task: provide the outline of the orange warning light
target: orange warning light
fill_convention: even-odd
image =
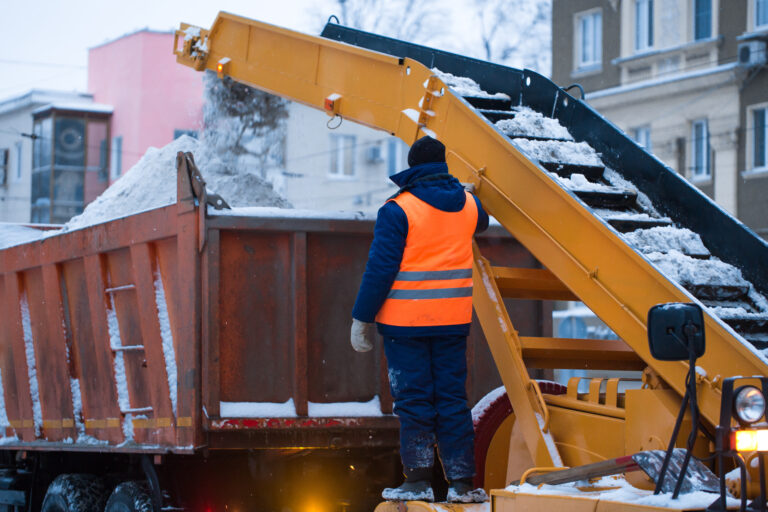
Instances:
[[[732,433],[732,446],[737,451],[743,452],[754,451],[768,451],[768,430],[739,430]]]

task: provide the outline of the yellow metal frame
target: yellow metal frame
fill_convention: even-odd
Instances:
[[[647,346],[646,315],[652,305],[669,302],[697,302],[687,291],[658,272],[645,258],[631,249],[606,222],[596,216],[546,172],[516,149],[513,143],[446,86],[428,68],[413,59],[398,58],[319,37],[311,36],[221,12],[210,30],[200,29],[199,36],[185,38],[186,24],[176,34],[176,61],[199,70],[208,69],[255,87],[389,133],[409,143],[424,134],[436,136],[446,145],[449,169],[460,181],[472,183],[484,207],[547,268],[541,272],[494,268],[476,252],[474,304],[527,443],[535,466],[557,466],[559,456],[546,445],[547,407],[535,382],[529,378],[522,357],[536,353],[536,361],[544,361],[547,344],[561,361],[595,356],[597,344],[565,347],[563,341],[517,337],[502,302],[502,297],[580,299],[623,340],[635,356],[629,356],[621,344],[610,345],[613,353],[602,358],[606,365],[611,361],[634,368],[647,364],[680,396],[684,393],[687,363],[655,361]],[[704,312],[708,351],[698,362],[708,375],[699,381],[698,398],[703,417],[713,425],[719,421],[721,379],[735,375],[766,375],[768,366],[719,319]],[[594,412],[582,402],[577,409],[583,414],[606,414],[607,406],[593,403]],[[572,397],[555,397],[548,400],[559,407],[577,406]]]

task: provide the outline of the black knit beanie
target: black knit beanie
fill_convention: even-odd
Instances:
[[[445,146],[439,141],[429,136],[424,136],[416,141],[411,147],[408,154],[408,164],[410,168],[420,164],[438,162],[445,162]]]

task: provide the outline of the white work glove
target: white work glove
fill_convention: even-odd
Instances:
[[[372,349],[375,339],[376,327],[375,323],[363,322],[354,318],[351,328],[351,344],[355,351],[360,352],[367,352]]]
[[[469,183],[461,182],[461,184],[463,187],[465,191],[469,192],[474,194],[475,190],[475,186],[473,183]]]

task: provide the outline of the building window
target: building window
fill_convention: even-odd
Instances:
[[[639,51],[646,50],[653,46],[653,0],[635,0],[635,49]]]
[[[647,126],[643,126],[631,129],[630,134],[633,140],[649,152],[652,152],[650,133],[650,126],[645,125]]]
[[[173,135],[174,140],[179,138],[184,135],[187,135],[193,138],[197,139],[198,137],[198,131],[194,130],[175,129],[174,132],[174,137]]]
[[[601,65],[602,55],[602,16],[600,11],[595,11],[577,16],[577,40],[575,45],[577,49],[577,61],[579,69],[594,67]]]
[[[768,107],[761,108],[752,110],[752,164],[752,169],[764,169],[768,168],[768,159],[767,155],[768,147]]]
[[[7,177],[9,169],[9,150],[7,149],[0,148],[0,186],[6,185],[7,181]]]
[[[23,145],[21,141],[17,141],[15,144],[15,150],[16,172],[16,177],[19,181],[22,177],[22,149]]]
[[[712,0],[694,0],[694,17],[693,21],[694,27],[694,40],[701,40],[710,38],[712,30]]]
[[[694,121],[692,125],[692,175],[693,179],[707,179],[711,176],[709,159],[710,147],[707,119]]]
[[[331,135],[331,154],[330,175],[336,177],[352,177],[355,173],[355,158],[356,137],[352,135]]]
[[[112,143],[110,164],[112,179],[116,179],[120,177],[122,169],[122,136],[112,137]]]
[[[407,160],[406,158],[408,147],[404,142],[396,138],[389,138],[388,143],[387,166],[388,176],[391,176],[407,168]]]
[[[755,27],[758,28],[764,27],[768,27],[768,0],[754,0],[755,6]]]

